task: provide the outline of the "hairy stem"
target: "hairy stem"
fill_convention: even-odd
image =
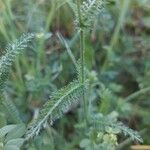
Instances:
[[[77,0],[78,13],[79,19],[80,34],[80,52],[81,66],[81,78],[82,76],[81,81],[84,86],[85,79],[85,73],[84,69],[85,71],[84,67],[85,61],[84,63],[85,59],[84,61],[85,46],[85,43],[84,30],[82,26],[82,18],[80,9],[81,1],[79,0]],[[84,115],[86,123],[88,122],[87,115],[87,110],[85,96],[84,87],[83,88],[83,92],[82,96],[83,102]]]

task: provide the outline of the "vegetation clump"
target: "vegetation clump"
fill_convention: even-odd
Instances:
[[[13,1],[5,0],[0,1],[0,15],[2,16],[0,20],[0,40],[9,43],[6,48],[2,45],[0,49],[5,49],[1,51],[0,62],[0,150],[61,150],[63,145],[63,150],[77,149],[94,150],[111,150],[128,148],[132,144],[140,143],[148,144],[148,138],[145,132],[149,131],[149,119],[148,98],[150,89],[149,72],[149,68],[150,64],[149,60],[148,43],[147,39],[149,28],[149,18],[143,13],[144,19],[137,16],[136,9],[143,9],[143,12],[148,12],[146,5],[150,4],[148,1],[143,2],[136,0],[132,2],[125,0],[120,1],[114,0],[34,0],[21,2],[17,0]],[[143,29],[137,22],[142,20]],[[18,38],[21,33],[29,31],[23,34]],[[138,31],[136,27],[140,27]]]

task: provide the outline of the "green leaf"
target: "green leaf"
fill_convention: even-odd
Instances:
[[[4,92],[4,96],[5,100],[3,100],[3,104],[5,107],[5,108],[9,115],[11,119],[12,121],[13,119],[13,123],[16,124],[22,123],[22,120],[20,119],[19,112],[17,108],[13,102],[8,95]]]
[[[96,127],[97,129],[105,131],[106,129],[111,128],[111,131],[113,131],[117,133],[118,132],[122,133],[126,136],[132,137],[131,138],[131,139],[142,143],[143,141],[143,140],[137,131],[135,131],[126,126],[121,122],[118,122],[111,119],[110,117],[106,116],[94,116],[96,117],[92,117],[91,121],[91,125]]]
[[[75,107],[79,101],[80,98],[83,91],[83,84],[78,81],[73,81],[75,82],[72,82],[68,85],[65,87],[54,93],[53,94],[50,100],[45,104],[43,108],[40,112],[39,118],[29,126],[29,129],[26,135],[26,140],[30,139],[31,138],[36,135],[38,135],[42,127],[44,127],[48,124],[48,120],[50,121],[50,125],[52,125],[55,120],[59,118],[65,113],[69,111],[72,106],[73,108],[75,104]]]
[[[8,145],[7,147],[7,144],[4,148],[4,150],[21,150],[16,146],[12,145]]]
[[[12,65],[12,64],[17,56],[22,50],[26,48],[28,44],[34,36],[34,34],[23,34],[19,39],[14,42],[10,43],[6,48],[5,52],[3,53],[5,54],[0,57],[0,90],[2,90],[4,88],[6,80],[7,80],[10,69]]]
[[[17,125],[8,125],[0,129],[0,138],[2,138],[8,133],[17,127],[15,126]]]
[[[83,139],[80,143],[80,147],[82,148],[86,148],[89,144],[90,146],[90,142],[91,143],[89,139]]]
[[[95,20],[95,19],[102,10],[102,9],[104,5],[104,1],[102,0],[84,0],[80,6],[81,17],[82,23],[82,27],[86,27],[87,29],[92,26],[92,25]],[[68,1],[69,5],[72,9],[75,14],[76,19],[75,22],[76,25],[79,26],[80,19],[78,13],[77,5],[71,1]]]
[[[18,139],[13,139],[7,142],[6,145],[6,146],[13,145],[19,147],[21,147],[24,141],[24,139],[22,138],[16,138]]]
[[[26,129],[26,128],[25,124],[21,124],[17,125],[13,130],[10,130],[12,131],[8,133],[6,137],[6,141],[7,141],[18,138],[22,137],[25,133]]]

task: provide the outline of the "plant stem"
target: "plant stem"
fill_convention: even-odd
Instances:
[[[42,65],[44,66],[46,63],[46,57],[44,49],[45,49],[44,44],[45,44],[45,40],[46,39],[42,38],[39,43],[37,57],[37,65],[36,63],[37,69],[40,75],[41,68],[42,70]],[[55,0],[51,2],[51,6],[48,12],[48,15],[46,19],[46,24],[44,28],[44,33],[47,33],[49,30],[51,24],[54,17],[54,15],[56,12],[56,7]]]
[[[130,101],[140,96],[141,95],[146,93],[150,91],[150,87],[149,87],[142,89],[130,95],[126,98],[125,99],[126,101]]]
[[[80,8],[81,1],[79,0],[77,0],[78,13],[79,19],[80,34],[80,52],[81,66],[81,81],[83,85],[84,85],[85,79],[84,62],[85,64],[84,60],[85,62],[84,58],[85,48],[85,44],[84,29],[82,27],[82,20]],[[86,123],[86,124],[88,123],[87,114],[87,110],[85,96],[84,86],[83,87],[83,92],[82,96],[83,102],[84,115]]]
[[[114,47],[117,43],[119,36],[120,31],[125,19],[126,15],[127,14],[130,2],[130,0],[124,0],[122,4],[122,6],[120,10],[120,16],[119,16],[117,24],[112,37],[110,44],[110,50],[112,51]]]
[[[80,51],[81,65],[81,74],[82,78],[80,79],[83,81],[81,81],[84,86],[85,80],[85,70],[84,66],[85,62],[84,58],[85,48],[85,43],[84,32],[85,31],[81,30],[80,35]],[[85,88],[83,85],[83,92],[82,96],[83,102],[84,115],[86,123],[87,124],[88,123],[87,114],[87,106],[85,96]]]
[[[112,62],[112,58],[114,54],[114,48],[116,45],[118,41],[120,33],[121,27],[122,27],[127,13],[130,5],[130,0],[124,0],[122,3],[122,4],[119,14],[120,14],[115,28],[110,42],[110,46],[107,48],[107,52],[105,61],[103,67],[105,69],[108,67],[110,62]]]

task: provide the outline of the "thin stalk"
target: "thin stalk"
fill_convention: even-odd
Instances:
[[[121,7],[119,14],[120,14],[115,28],[110,42],[110,46],[106,49],[107,51],[106,57],[105,61],[103,65],[103,69],[106,69],[111,61],[112,61],[112,58],[114,54],[114,48],[116,45],[118,41],[120,33],[120,31],[122,27],[127,13],[130,5],[130,2],[132,1],[128,0],[124,0]]]
[[[51,142],[51,149],[54,150],[55,149],[55,145],[54,142],[55,144],[54,139],[53,135],[52,130],[47,123],[46,128],[46,130]]]
[[[120,10],[120,15],[115,29],[110,43],[110,50],[114,50],[113,49],[116,44],[118,40],[120,31],[125,19],[126,15],[128,11],[129,5],[131,1],[129,0],[124,0],[122,6],[122,8]]]
[[[45,41],[44,38],[42,38],[39,43],[37,58],[37,64],[36,64],[38,72],[40,72],[40,71],[42,67],[42,65],[45,65],[46,63],[46,57],[44,49],[45,49],[44,44]],[[44,33],[47,33],[49,30],[51,24],[54,17],[54,15],[56,12],[56,6],[55,1],[52,1],[51,4],[51,6],[48,12],[48,14],[46,20],[46,24],[44,28]]]
[[[142,95],[146,93],[150,92],[150,87],[148,87],[143,89],[142,89],[130,95],[126,98],[124,99],[127,101],[131,101],[135,99],[141,95]]]
[[[55,0],[52,2],[51,3],[51,7],[48,13],[48,17],[46,19],[45,32],[48,32],[50,26],[54,17],[54,15],[56,12],[56,4]]]
[[[85,48],[85,42],[84,31],[82,27],[82,20],[80,8],[81,1],[79,0],[77,0],[78,13],[79,19],[80,34],[80,52],[81,66],[81,81],[84,86],[85,80],[85,74],[84,69],[85,71],[84,66],[85,62],[84,58]],[[87,109],[85,96],[84,87],[83,85],[83,92],[82,96],[83,102],[84,115],[86,123],[86,124],[88,123],[87,114]]]

